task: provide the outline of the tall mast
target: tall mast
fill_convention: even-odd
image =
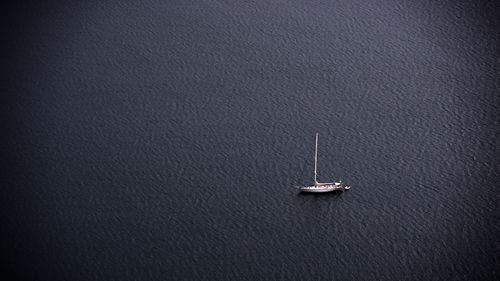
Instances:
[[[317,182],[317,155],[318,139],[318,133],[316,133],[315,148],[315,158],[314,175],[314,183],[316,186]]]

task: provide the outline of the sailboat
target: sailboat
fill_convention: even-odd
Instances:
[[[339,190],[340,191],[346,190],[350,189],[350,186],[344,186],[342,182],[342,181],[330,183],[318,183],[317,180],[317,165],[318,143],[318,133],[316,133],[315,147],[314,166],[314,185],[310,186],[299,186],[298,189],[302,192],[310,192],[319,193],[335,191]]]

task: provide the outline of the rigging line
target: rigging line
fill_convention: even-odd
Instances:
[[[298,183],[303,184],[302,181],[303,183],[305,172],[306,174],[306,170],[305,168],[307,165],[306,161],[302,162],[303,161],[299,161],[303,163],[299,165],[301,172],[301,173],[297,175],[299,177],[296,179],[296,183],[298,184],[300,184]]]

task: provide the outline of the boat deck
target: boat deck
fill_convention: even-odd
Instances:
[[[345,186],[332,184],[333,185],[325,185],[311,186],[299,187],[299,190],[303,192],[328,192],[338,190],[342,190],[346,189],[343,187]]]

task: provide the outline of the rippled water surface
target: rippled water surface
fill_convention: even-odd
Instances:
[[[60,3],[53,2],[17,8],[9,18],[12,26],[6,41],[9,71],[3,91],[7,92],[5,143],[7,183],[2,202],[10,267],[23,277],[41,280],[493,280],[499,277],[500,227],[498,184],[500,177],[500,101],[499,8],[484,1],[279,1],[148,1]],[[351,191],[321,195],[299,194],[293,186],[312,183],[314,132],[319,132],[319,176],[324,181],[341,179],[352,187]]]

